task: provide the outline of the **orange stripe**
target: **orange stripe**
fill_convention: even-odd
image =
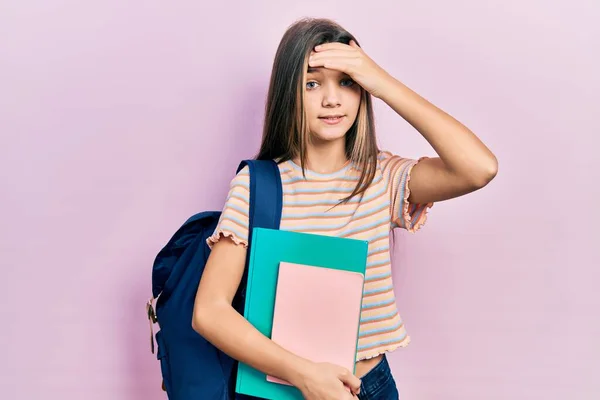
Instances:
[[[367,311],[378,310],[389,307],[396,307],[396,303],[394,302],[390,304],[388,304],[375,306],[373,307],[366,308],[362,311]]]
[[[373,256],[388,252],[389,252],[389,248],[387,249],[380,250],[374,253],[370,254],[369,253],[369,257],[373,257]]]
[[[371,230],[375,230],[385,225],[389,225],[390,222],[388,221],[384,221],[384,222],[377,226],[373,227],[363,227],[363,229],[358,231],[354,231],[354,232],[343,235],[342,237],[346,238],[361,233]]]
[[[382,292],[372,293],[364,294],[363,297],[364,298],[370,297],[387,294],[388,293],[393,292],[393,288]],[[374,282],[376,281],[371,281],[368,283]],[[388,279],[389,277],[388,278],[384,278],[384,279]]]
[[[323,191],[325,192],[309,193],[292,193],[294,194],[289,193],[285,193],[284,195],[291,196],[306,196],[317,195],[324,196],[329,196],[333,197],[335,195],[339,195],[341,199],[348,196],[351,192],[350,190],[348,193],[342,193],[338,191]]]
[[[374,321],[361,322],[360,327],[367,325],[380,323],[396,318],[397,315],[398,317],[398,313],[397,313],[394,315],[390,316],[383,319],[373,320]],[[376,317],[376,315],[372,316],[369,317]]]
[[[394,188],[393,183],[394,185],[395,180],[395,176],[397,172],[401,169],[402,165],[403,165],[404,159],[400,158],[394,162],[390,169],[390,186],[392,190],[396,190],[399,188]]]
[[[389,266],[391,263],[391,261],[389,259],[385,264],[373,266],[369,266],[368,265],[367,270],[373,269],[382,268]]]
[[[243,229],[243,232],[246,232],[248,229],[248,227],[243,225],[241,225],[235,221],[230,219],[226,216],[224,218],[223,216],[222,222],[224,222],[226,221],[231,223]]]
[[[236,182],[230,187],[230,191],[234,192],[237,191],[242,191],[246,193],[248,193],[251,191],[246,187],[248,184],[248,182]]]
[[[390,168],[393,167],[395,161],[392,155],[390,155],[381,161],[382,170],[388,175]]]
[[[404,323],[401,323],[398,327],[388,331],[379,332],[365,335],[361,336],[360,339],[363,339],[375,336],[386,335],[388,335],[398,331],[404,327]]]
[[[223,210],[223,214],[224,213],[228,210],[232,210],[231,211],[243,216],[246,218],[248,218],[248,214],[245,213],[231,207],[231,205],[226,205]]]
[[[314,184],[322,183],[343,182],[353,182],[357,183],[358,181],[359,180],[337,177],[333,178],[324,180],[318,179],[320,180],[309,180],[311,181],[303,180],[295,180],[291,182],[283,182],[283,186],[292,186],[301,183],[309,184],[306,186],[311,186]],[[291,179],[293,178],[293,174],[290,178]],[[286,179],[281,179],[284,180]],[[331,185],[326,185],[329,186]]]
[[[291,196],[317,196],[340,195],[340,199],[346,197],[351,194],[352,190],[351,188],[346,192],[335,191],[327,192],[317,192],[295,193],[284,193],[284,195]]]
[[[305,220],[309,221],[316,220],[328,219],[341,218],[347,218],[352,217],[352,215],[344,216],[324,215],[320,215],[322,216],[313,216],[309,217],[301,216],[286,216],[282,217],[282,221],[295,220]]]
[[[387,347],[391,345],[399,344],[403,342],[407,339],[408,336],[407,336],[403,338],[403,339],[391,342],[384,345],[380,344],[367,345],[367,346],[360,350],[359,354],[361,354],[372,350],[378,347]]]
[[[246,205],[250,206],[249,205],[249,202],[244,198],[236,193],[232,193],[233,194],[229,197],[238,200]],[[233,195],[235,194],[235,196]]]
[[[388,243],[389,243],[389,235],[380,238],[370,243],[373,247],[380,247],[376,244],[378,244],[381,242],[383,243],[381,244]]]
[[[388,280],[392,277],[390,276],[386,276],[388,277],[383,277],[375,279],[369,280],[369,281],[364,284],[369,284],[377,282],[380,282],[384,280]],[[388,263],[387,265],[389,265]],[[391,280],[390,282],[392,282]]]

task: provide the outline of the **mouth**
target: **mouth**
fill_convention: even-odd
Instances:
[[[344,117],[344,115],[331,115],[329,116],[318,117],[320,119],[326,123],[331,125],[339,123]]]

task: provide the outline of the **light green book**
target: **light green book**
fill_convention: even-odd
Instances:
[[[249,251],[248,276],[244,317],[264,335],[271,339],[279,264],[285,262],[343,270],[365,274],[368,250],[368,241],[262,228],[254,228],[251,247]],[[236,392],[265,399],[288,400],[302,400],[301,392],[295,387],[267,380],[267,375],[241,362],[238,366]]]

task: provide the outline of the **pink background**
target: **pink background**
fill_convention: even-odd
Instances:
[[[1,341],[0,397],[10,399],[140,399],[162,400],[158,363],[150,353],[144,304],[149,295],[153,256],[188,215],[203,209],[220,209],[238,160],[253,155],[259,143],[264,99],[275,49],[287,25],[303,15],[334,17],[355,34],[369,55],[392,74],[475,130],[500,158],[499,175],[488,187],[467,197],[435,205],[423,230],[415,235],[395,234],[396,290],[400,310],[413,341],[410,346],[389,356],[403,398],[424,400],[509,399],[597,399],[600,394],[600,331],[598,203],[599,90],[600,6],[596,1],[475,0],[414,2],[378,1],[226,2],[4,0],[0,5],[0,59],[1,205],[0,244],[2,283],[0,294]],[[383,102],[376,101],[377,126],[382,147],[405,156],[433,155],[427,143]]]

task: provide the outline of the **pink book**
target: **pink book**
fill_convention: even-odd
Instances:
[[[281,262],[279,268],[271,339],[286,349],[300,356],[316,362],[329,362],[346,368],[350,371],[354,371],[363,291],[364,277],[362,273],[285,262]],[[285,381],[267,375],[267,381],[290,385]]]

